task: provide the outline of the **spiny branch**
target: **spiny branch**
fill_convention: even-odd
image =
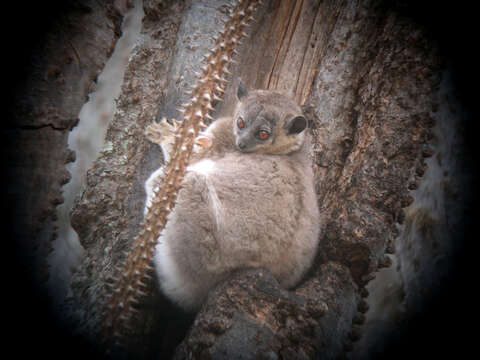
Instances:
[[[150,264],[158,237],[166,225],[168,215],[175,205],[176,198],[181,186],[192,151],[195,139],[201,129],[206,127],[205,121],[213,119],[209,113],[213,108],[213,102],[221,99],[225,90],[226,82],[225,75],[229,74],[228,67],[230,63],[241,38],[247,35],[245,31],[254,11],[261,2],[257,0],[239,0],[225,24],[223,32],[215,40],[215,45],[205,57],[201,73],[197,74],[197,81],[190,93],[190,101],[182,106],[183,120],[177,131],[170,161],[166,167],[162,184],[154,190],[154,197],[147,211],[140,233],[134,241],[131,252],[127,254],[125,261],[122,265],[116,269],[119,275],[113,279],[112,289],[106,302],[102,335],[107,342],[113,342],[119,345],[129,328],[129,323],[132,317],[137,311],[134,306],[146,293],[146,281],[148,277],[147,271],[152,269]]]

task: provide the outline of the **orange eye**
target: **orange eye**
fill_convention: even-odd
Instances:
[[[268,139],[269,135],[270,136],[269,132],[265,130],[262,130],[258,132],[257,135],[259,139],[264,140]]]
[[[238,128],[243,129],[245,127],[245,123],[243,119],[240,117],[239,119],[238,117],[237,124]]]

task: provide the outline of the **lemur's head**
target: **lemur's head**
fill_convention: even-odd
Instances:
[[[300,149],[304,141],[307,122],[299,106],[291,99],[279,93],[261,90],[247,91],[241,80],[237,90],[237,97],[239,101],[234,116],[233,124],[237,150],[244,152],[251,152],[273,154],[288,154]]]

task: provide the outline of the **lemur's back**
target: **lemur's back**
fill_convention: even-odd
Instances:
[[[222,134],[231,134],[239,117],[246,119],[240,130],[256,125],[246,118],[250,115],[239,112],[233,118],[220,120],[205,131],[215,144],[215,138],[232,139],[213,152],[207,152],[190,165],[177,199],[177,203],[168,220],[167,225],[159,239],[155,256],[155,265],[162,289],[167,296],[186,309],[195,309],[202,303],[209,290],[230,274],[232,270],[249,267],[261,267],[269,269],[283,286],[291,287],[297,284],[311,264],[317,248],[320,224],[320,217],[314,189],[311,165],[303,139],[295,140],[303,129],[290,133],[284,122],[292,122],[295,113],[281,118],[281,124],[269,122],[267,128],[263,125],[257,130],[271,132],[268,145],[261,140],[247,142],[245,133],[231,137]],[[243,140],[256,150],[241,152],[231,141]],[[285,152],[285,143],[295,149],[292,153],[268,154],[266,149],[280,148]],[[285,139],[279,148],[274,141],[282,138],[275,131],[280,131]]]

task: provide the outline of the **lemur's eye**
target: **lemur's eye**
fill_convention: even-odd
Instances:
[[[244,118],[239,117],[237,121],[237,124],[238,128],[243,129],[245,127],[245,123],[243,119]]]
[[[262,140],[267,140],[269,138],[270,134],[268,131],[264,130],[260,130],[257,134],[258,138]]]

